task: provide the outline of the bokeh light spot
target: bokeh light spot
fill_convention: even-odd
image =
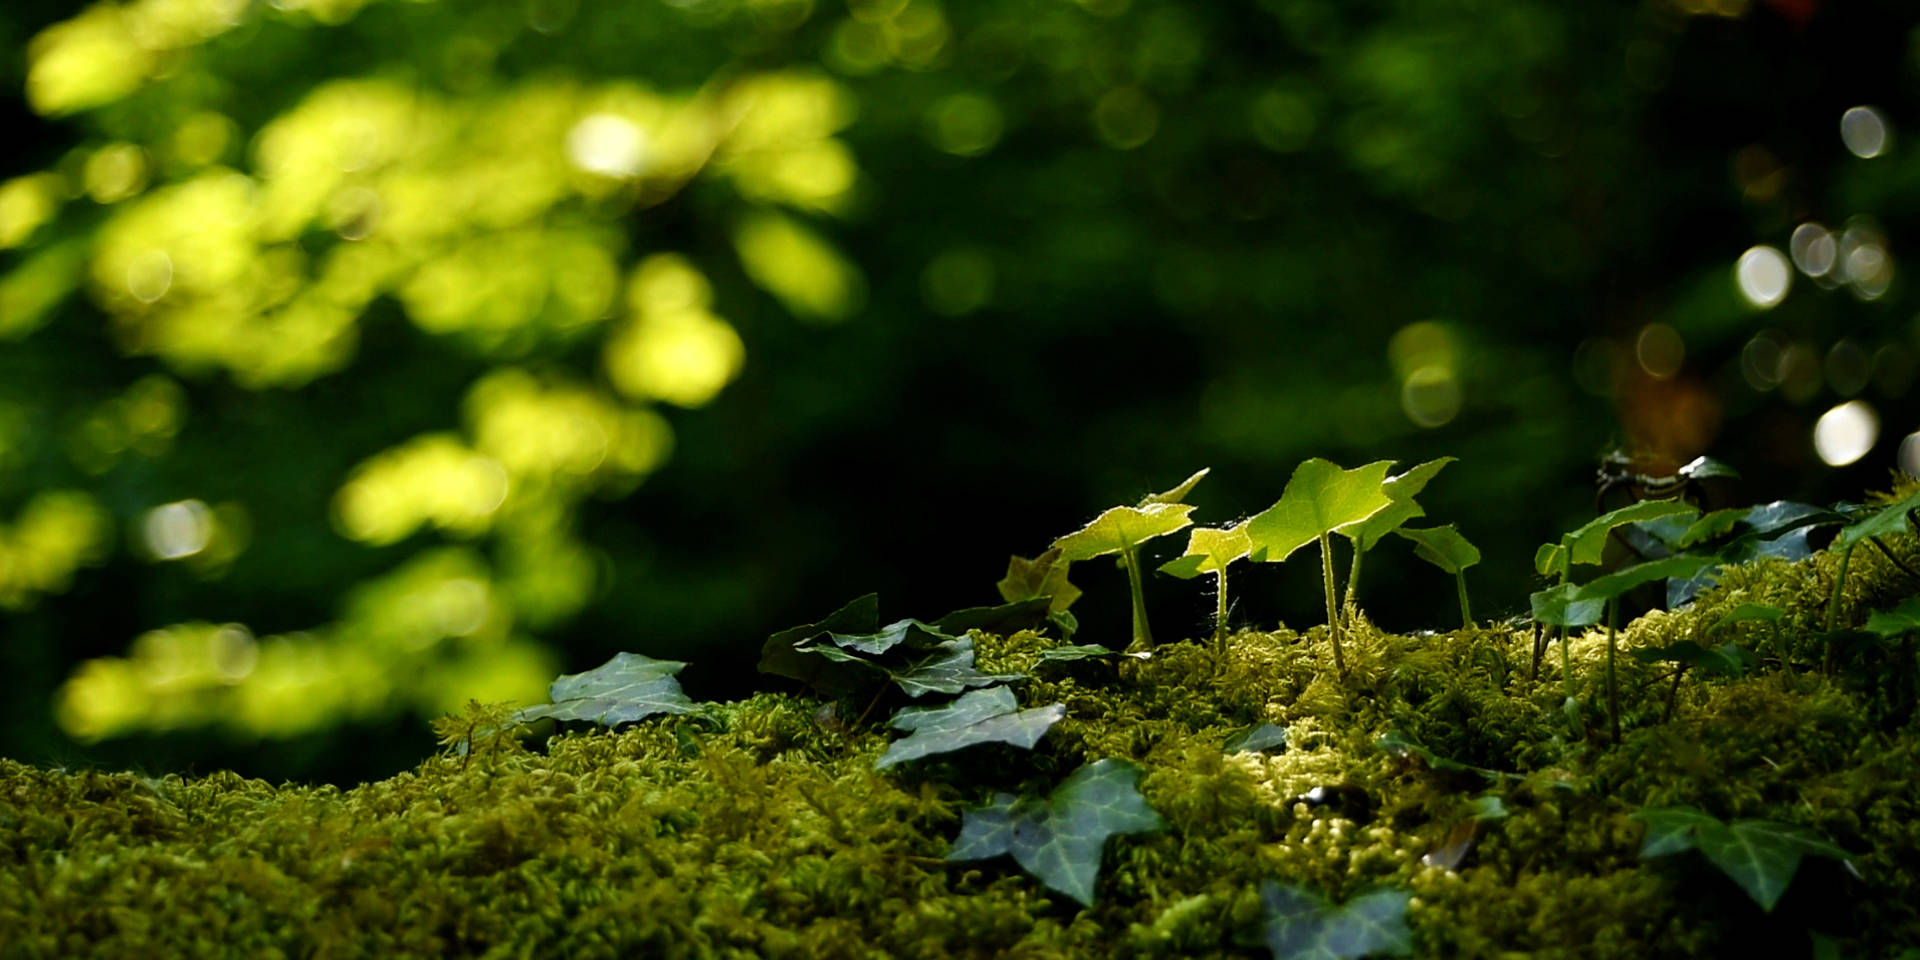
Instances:
[[[1159,126],[1159,107],[1137,87],[1127,86],[1110,90],[1097,102],[1093,111],[1094,126],[1102,142],[1115,149],[1124,150],[1135,149],[1152,139]]]
[[[647,144],[645,133],[632,121],[612,113],[595,113],[581,119],[566,134],[566,149],[569,160],[580,169],[610,177],[628,178],[638,175],[642,170]]]
[[[1873,158],[1879,156],[1887,150],[1889,138],[1889,128],[1886,118],[1878,109],[1868,106],[1855,106],[1842,113],[1840,124],[1841,137],[1847,149],[1859,158]]]
[[[938,313],[949,316],[960,316],[979,309],[991,300],[994,290],[996,273],[993,261],[985,251],[973,248],[958,248],[944,251],[930,262],[922,273],[921,286],[923,298],[929,307]]]
[[[929,107],[925,120],[925,132],[929,141],[941,151],[960,156],[978,156],[991,150],[998,142],[1005,127],[1000,107],[991,99],[976,93],[960,93],[943,98]]]
[[[1791,286],[1791,275],[1787,259],[1776,249],[1770,246],[1760,245],[1748,249],[1739,259],[1736,265],[1735,276],[1741,295],[1753,306],[1762,309],[1771,308],[1783,300]]]
[[[1920,478],[1920,430],[1904,437],[1898,449],[1897,462],[1899,469],[1911,477]]]
[[[1797,226],[1791,236],[1790,249],[1793,262],[1808,277],[1824,277],[1832,271],[1836,262],[1838,250],[1837,242],[1832,233],[1819,223],[1807,222]]]
[[[133,297],[143,303],[154,303],[163,297],[171,287],[174,275],[172,260],[164,250],[149,249],[134,256],[127,265],[127,290]]]
[[[1429,428],[1441,426],[1453,420],[1459,414],[1463,401],[1462,392],[1451,370],[1436,365],[1417,369],[1405,379],[1401,393],[1402,409],[1411,421],[1420,426]]]
[[[165,561],[181,559],[198,554],[206,548],[212,537],[214,525],[213,512],[204,502],[195,499],[166,504],[149,510],[142,521],[141,530],[147,550],[157,559]]]
[[[1780,384],[1783,347],[1775,336],[1769,332],[1763,331],[1749,340],[1741,352],[1740,368],[1743,377],[1751,388],[1759,392],[1764,392],[1772,389]]]
[[[1679,372],[1684,362],[1686,352],[1684,344],[1677,331],[1665,324],[1653,323],[1643,328],[1635,340],[1635,356],[1642,370],[1655,379],[1668,379]]]
[[[1835,406],[1822,415],[1816,423],[1813,434],[1813,440],[1816,452],[1823,462],[1834,467],[1846,466],[1858,461],[1872,449],[1878,437],[1879,419],[1874,409],[1864,401],[1852,400]]]

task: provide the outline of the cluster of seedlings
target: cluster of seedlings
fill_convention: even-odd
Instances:
[[[1387,461],[1347,470],[1321,459],[1302,463],[1273,507],[1231,525],[1194,527],[1187,497],[1206,474],[1102,514],[1034,558],[1012,557],[996,605],[883,623],[873,594],[765,640],[758,669],[811,691],[720,705],[693,702],[675,679],[684,664],[628,653],[552,684],[551,703],[519,710],[479,704],[436,725],[447,752],[403,777],[328,798],[257,789],[261,802],[353,826],[287,841],[305,854],[261,854],[277,872],[319,847],[328,866],[313,878],[336,903],[349,864],[390,858],[412,872],[393,923],[422,938],[420,952],[804,956],[1235,956],[1264,949],[1280,960],[1532,953],[1630,957],[1722,955],[1798,936],[1814,957],[1920,956],[1920,798],[1914,638],[1920,631],[1912,523],[1920,489],[1869,506],[1774,504],[1705,513],[1679,498],[1627,504],[1539,548],[1530,619],[1476,623],[1463,574],[1481,555],[1453,526],[1410,526],[1426,514],[1415,499],[1452,458],[1393,473]],[[1409,637],[1379,632],[1354,601],[1365,556],[1391,535],[1456,580],[1461,628]],[[68,781],[0,764],[1,875],[30,871],[34,895],[0,900],[0,917],[52,915],[79,896],[33,872],[37,849],[80,850],[77,828],[8,811],[38,790],[82,794]],[[1309,631],[1228,629],[1228,578],[1235,561],[1282,562],[1317,545],[1328,622]],[[1149,541],[1189,529],[1185,551],[1156,569],[1177,578],[1214,577],[1216,628],[1204,642],[1154,643],[1142,587]],[[1125,649],[1075,641],[1071,564],[1112,554],[1128,573],[1133,629]],[[545,721],[622,727],[610,735],[562,735],[534,754],[521,739]],[[1671,607],[1620,627],[1622,595],[1657,583]],[[475,918],[485,897],[503,897],[554,921]],[[149,789],[169,804],[210,802],[200,785],[167,777]],[[1334,558],[1341,539],[1352,549],[1343,586]],[[1557,644],[1559,671],[1540,669]]]

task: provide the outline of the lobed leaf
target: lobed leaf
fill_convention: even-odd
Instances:
[[[759,672],[795,679],[828,693],[842,693],[856,687],[860,681],[859,671],[799,652],[801,645],[823,634],[836,632],[854,634],[875,631],[878,626],[878,595],[871,593],[851,601],[818,622],[793,627],[773,634],[764,642],[758,668]]]
[[[901,689],[914,699],[930,693],[955,694],[970,688],[1022,679],[1023,674],[983,674],[975,668],[975,652],[969,639],[959,639],[942,645],[934,654],[910,663],[904,668],[881,667]]]
[[[1448,573],[1457,574],[1481,561],[1481,555],[1477,548],[1458,532],[1452,524],[1439,527],[1427,528],[1402,528],[1393,532],[1415,543],[1416,555]]]
[[[1190,505],[1169,503],[1151,503],[1140,507],[1114,507],[1104,512],[1080,530],[1056,540],[1053,545],[1065,561],[1080,561],[1107,554],[1120,553],[1150,539],[1171,533],[1190,525],[1189,515],[1195,507]]]
[[[1677,555],[1632,565],[1595,579],[1575,590],[1570,599],[1576,602],[1610,600],[1642,584],[1670,578],[1689,578],[1719,562],[1711,556]]]
[[[1676,516],[1699,513],[1697,508],[1678,499],[1642,501],[1617,509],[1586,523],[1563,537],[1560,544],[1567,553],[1560,561],[1564,564],[1600,564],[1609,534],[1615,527]],[[1541,556],[1536,554],[1536,568],[1540,566]],[[1551,570],[1541,569],[1541,574],[1549,574]]]
[[[1244,521],[1226,528],[1208,528],[1196,527],[1191,530],[1188,544],[1184,555],[1158,567],[1160,571],[1184,579],[1190,579],[1202,573],[1220,573],[1232,562],[1246,557],[1252,548],[1246,529],[1248,524]]]
[[[1141,770],[1125,760],[1105,759],[1082,766],[1044,799],[998,794],[988,805],[965,811],[961,831],[946,859],[953,861],[976,860],[1010,854],[1021,867],[1050,887],[1090,907],[1106,840],[1113,835],[1157,830],[1166,824],[1137,791]]]
[[[1870,537],[1886,537],[1906,533],[1909,528],[1908,513],[1920,509],[1920,490],[1905,498],[1874,509],[1863,518],[1853,522],[1843,529],[1835,542],[1842,548],[1851,546]]]
[[[1720,821],[1689,805],[1660,808],[1646,808],[1631,814],[1629,818],[1642,822],[1647,828],[1639,854],[1645,860],[1694,848],[1696,830],[1703,826],[1720,826]]]
[[[1347,471],[1321,458],[1312,458],[1297,467],[1278,502],[1247,522],[1247,532],[1254,550],[1265,550],[1265,562],[1283,562],[1295,551],[1328,533],[1342,532],[1387,508],[1392,502],[1383,489],[1390,461],[1380,461]]]
[[[1650,859],[1695,848],[1746,892],[1765,911],[1770,912],[1787,889],[1802,857],[1808,855],[1825,856],[1850,864],[1847,852],[1807,827],[1749,818],[1726,824],[1694,807],[1681,806],[1638,810],[1631,817],[1648,825],[1639,856]]]
[[[889,722],[894,728],[911,732],[909,736],[893,742],[874,765],[879,770],[921,757],[951,752],[984,743],[999,742],[1030,750],[1053,725],[1066,716],[1064,703],[1022,710],[1011,691],[1003,686],[971,691],[940,707],[904,707]]]
[[[1920,630],[1920,597],[1912,597],[1890,610],[1873,611],[1863,629],[1884,638],[1889,638]]]
[[[1546,625],[1568,627],[1587,626],[1598,622],[1604,611],[1604,600],[1587,600],[1575,599],[1582,585],[1571,583],[1562,583],[1530,594],[1530,610],[1533,621]]]
[[[1174,487],[1160,493],[1148,495],[1141,500],[1139,506],[1144,507],[1151,504],[1182,504],[1185,498],[1200,481],[1210,473],[1210,468],[1202,468]]]
[[[1395,531],[1405,522],[1425,515],[1425,511],[1414,499],[1440,470],[1458,458],[1448,456],[1417,465],[1401,474],[1387,478],[1382,485],[1382,490],[1391,501],[1387,507],[1362,522],[1342,531],[1363,551],[1372,550],[1384,536]]]
[[[593,721],[610,727],[657,714],[685,714],[697,712],[699,707],[683,693],[674,675],[686,666],[685,662],[657,660],[636,654],[622,652],[594,670],[558,677],[550,687],[551,704],[522,709],[511,719],[515,724],[548,717],[560,721]]]
[[[1338,906],[1306,888],[1269,880],[1261,884],[1261,897],[1266,911],[1262,937],[1276,960],[1342,960],[1379,955],[1406,956],[1412,954],[1412,936],[1405,919],[1413,894],[1406,890],[1384,889],[1361,894]]]
[[[996,586],[1004,600],[1014,603],[1043,597],[1050,600],[1049,613],[1064,613],[1081,594],[1080,589],[1068,581],[1069,562],[1061,559],[1061,552],[1056,546],[1032,560],[1015,555],[1010,558],[1007,574]]]

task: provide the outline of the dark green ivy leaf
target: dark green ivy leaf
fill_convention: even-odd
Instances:
[[[957,636],[975,629],[1004,636],[1035,627],[1047,621],[1052,602],[1049,597],[1036,597],[993,606],[970,607],[957,610],[943,616],[934,622],[933,626],[943,633]]]
[[[1908,512],[1920,509],[1920,492],[1916,492],[1904,499],[1872,510],[1863,517],[1842,530],[1835,542],[1838,547],[1850,546],[1870,537],[1887,537],[1907,532],[1909,528]]]
[[[1649,825],[1641,852],[1643,859],[1692,849],[1697,849],[1724,874],[1737,883],[1765,911],[1770,912],[1787,889],[1803,855],[1817,855],[1848,862],[1847,852],[1809,828],[1766,820],[1745,819],[1726,824],[1692,807],[1642,809],[1631,816]]]
[[[797,680],[828,693],[845,693],[857,688],[861,680],[858,670],[803,654],[795,648],[821,635],[829,633],[857,634],[874,632],[878,626],[878,595],[870,593],[853,600],[818,622],[794,627],[773,634],[764,642],[758,668],[760,672]]]
[[[967,692],[949,704],[937,707],[911,707],[900,710],[889,723],[897,729],[911,731],[909,736],[892,743],[875,764],[877,770],[926,756],[951,752],[982,743],[999,742],[1030,750],[1044,733],[1065,716],[1065,705],[1060,703],[1020,711],[1013,693],[1004,686]]]
[[[1377,955],[1404,956],[1412,954],[1412,938],[1405,917],[1413,895],[1410,891],[1385,889],[1362,894],[1336,906],[1312,891],[1294,885],[1265,880],[1260,887],[1265,910],[1263,938],[1276,960],[1346,960]]]
[[[685,662],[656,660],[633,653],[619,653],[600,667],[578,674],[560,676],[550,687],[551,704],[532,707],[519,711],[512,721],[518,723],[547,718],[563,721],[593,721],[610,727],[661,713],[686,715],[700,709],[682,691],[674,675],[686,666]]]
[[[917,698],[928,693],[955,694],[972,687],[982,687],[1023,678],[1023,674],[983,674],[975,668],[975,653],[970,640],[964,638],[944,644],[934,654],[909,663],[903,670],[882,667],[900,688],[910,696]]]
[[[1141,770],[1125,760],[1105,759],[1082,766],[1045,799],[998,794],[991,803],[965,812],[960,833],[946,859],[953,861],[976,860],[1010,854],[1021,867],[1051,888],[1090,906],[1106,840],[1111,836],[1159,829],[1166,824],[1137,791]]]

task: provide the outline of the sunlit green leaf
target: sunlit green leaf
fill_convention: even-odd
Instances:
[[[1920,630],[1920,595],[1908,599],[1893,609],[1873,611],[1864,627],[1866,631],[1888,638]]]
[[[1553,626],[1572,627],[1591,625],[1598,622],[1604,611],[1605,600],[1601,599],[1582,600],[1575,598],[1582,586],[1574,583],[1562,583],[1530,594],[1530,617],[1537,623]]]
[[[1246,530],[1246,522],[1222,529],[1197,527],[1192,529],[1186,551],[1181,557],[1160,566],[1161,572],[1184,579],[1190,579],[1202,573],[1218,573],[1234,561],[1246,557],[1251,547]]]
[[[875,764],[877,770],[926,756],[952,752],[982,743],[999,742],[1030,750],[1052,725],[1065,716],[1065,706],[1059,703],[1021,711],[1011,690],[996,686],[963,694],[953,702],[939,707],[910,707],[900,710],[889,723],[894,728],[911,732],[909,736],[892,743]]]
[[[1690,577],[1708,567],[1715,565],[1718,561],[1711,557],[1680,555],[1636,564],[1597,578],[1579,587],[1570,598],[1574,601],[1610,600],[1642,584],[1675,577],[1682,578]]]
[[[1200,481],[1210,472],[1210,468],[1203,468],[1169,490],[1144,497],[1139,505],[1143,507],[1153,504],[1176,504],[1183,503],[1185,498]]]
[[[622,652],[592,671],[558,677],[550,687],[551,704],[526,708],[514,716],[515,723],[547,718],[563,721],[593,721],[610,727],[661,713],[680,714],[694,713],[700,708],[683,693],[674,675],[686,666],[685,662],[656,660],[641,655]]]
[[[1481,556],[1477,548],[1456,530],[1452,523],[1444,526],[1431,528],[1403,528],[1393,531],[1399,535],[1414,542],[1416,555],[1448,573],[1459,574],[1465,569],[1479,563]]]
[[[1574,564],[1600,564],[1609,533],[1619,526],[1664,518],[1698,513],[1698,508],[1684,501],[1669,499],[1642,501],[1617,509],[1592,520],[1566,535],[1561,542],[1569,552],[1565,561]],[[1545,557],[1536,554],[1536,569],[1540,568]],[[1552,573],[1552,569],[1541,569],[1542,574]]]
[[[999,794],[986,806],[965,811],[960,833],[946,859],[954,861],[986,859],[1009,853],[1021,867],[1051,888],[1091,906],[1105,842],[1112,835],[1157,830],[1166,824],[1137,791],[1141,770],[1125,760],[1105,759],[1080,767],[1045,799]]]
[[[1303,546],[1330,532],[1340,532],[1387,508],[1392,502],[1382,488],[1391,462],[1380,461],[1347,471],[1324,459],[1314,458],[1301,463],[1290,479],[1278,503],[1247,521],[1247,532],[1253,549],[1266,549],[1266,562],[1282,562]]]
[[[1425,511],[1414,499],[1440,470],[1458,459],[1448,456],[1417,465],[1403,473],[1387,478],[1381,488],[1391,501],[1387,507],[1363,521],[1340,531],[1356,543],[1359,549],[1365,551],[1373,549],[1384,536],[1395,531],[1408,521],[1425,515]]]
[[[1905,533],[1909,530],[1908,512],[1920,509],[1920,490],[1899,501],[1874,509],[1863,518],[1852,523],[1842,530],[1836,541],[1836,546],[1844,548],[1871,537],[1887,537]]]
[[[1489,794],[1474,799],[1469,804],[1471,815],[1474,820],[1485,822],[1505,819],[1510,816],[1501,796]]]
[[[1081,594],[1080,590],[1067,579],[1070,562],[1061,559],[1061,552],[1056,546],[1032,560],[1016,555],[1010,558],[1007,574],[996,586],[1004,600],[1015,602],[1038,598],[1050,598],[1049,612],[1058,614],[1066,611]]]
[[[1733,508],[1713,511],[1702,516],[1692,522],[1677,539],[1674,546],[1683,549],[1724,536],[1746,520],[1751,508]]]
[[[1189,515],[1194,508],[1191,504],[1151,503],[1140,507],[1115,507],[1105,511],[1080,530],[1059,539],[1053,545],[1066,561],[1080,561],[1107,554],[1120,553],[1150,539],[1171,533],[1190,525]]]
[[[1361,894],[1338,906],[1304,887],[1267,880],[1261,884],[1261,896],[1265,908],[1263,938],[1276,960],[1348,960],[1370,956],[1406,956],[1412,953],[1412,935],[1405,919],[1413,894],[1406,890],[1384,889]]]

